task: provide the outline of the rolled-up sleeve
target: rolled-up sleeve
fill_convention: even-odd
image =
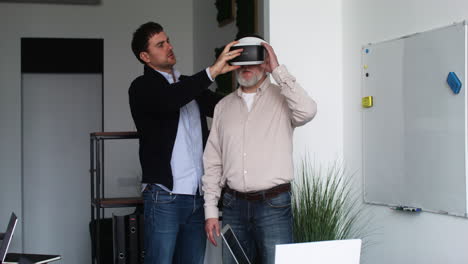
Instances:
[[[290,74],[284,65],[281,65],[273,70],[272,75],[275,80],[281,88],[281,94],[285,97],[288,107],[291,111],[291,122],[294,127],[302,126],[313,119],[317,111],[317,104],[307,93],[300,85],[296,80],[295,77]]]

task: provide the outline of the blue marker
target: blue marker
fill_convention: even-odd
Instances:
[[[403,207],[403,211],[416,212],[421,212],[421,208],[411,207]]]

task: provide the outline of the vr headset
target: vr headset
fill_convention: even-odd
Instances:
[[[239,38],[239,43],[234,45],[230,49],[230,51],[238,49],[243,49],[241,55],[229,61],[230,65],[256,65],[264,63],[265,55],[266,52],[265,49],[261,44],[263,42],[267,43],[260,38],[252,37],[245,37],[240,39]]]

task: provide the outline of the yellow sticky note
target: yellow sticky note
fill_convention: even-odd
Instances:
[[[362,107],[367,108],[369,108],[373,106],[373,96],[367,96],[362,98]]]

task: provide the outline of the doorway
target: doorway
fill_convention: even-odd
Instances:
[[[23,38],[21,42],[22,80],[22,177],[23,252],[30,253],[59,254],[67,264],[89,263],[91,254],[91,244],[88,225],[90,217],[89,141],[89,133],[103,130],[103,39],[65,39],[43,38]]]

